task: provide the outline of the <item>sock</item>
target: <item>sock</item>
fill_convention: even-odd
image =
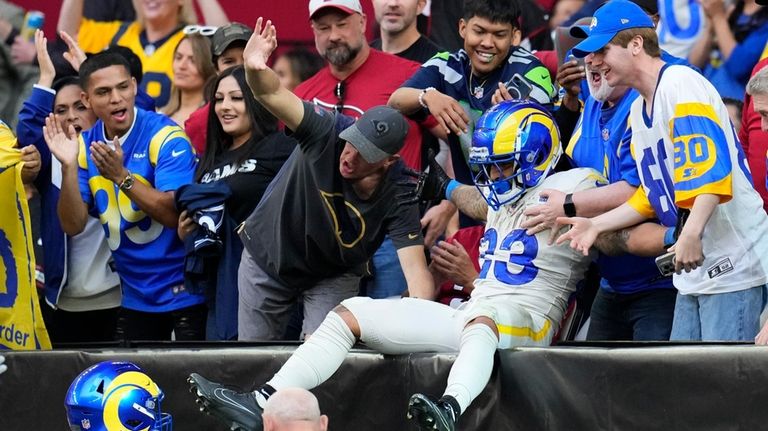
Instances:
[[[459,354],[449,374],[446,389],[444,394],[453,397],[458,404],[459,409],[458,414],[465,411],[471,403],[485,387],[490,377],[493,366],[494,355],[498,345],[498,339],[491,328],[483,324],[473,324],[463,330]]]
[[[340,315],[331,311],[320,326],[305,343],[298,347],[295,352],[267,384],[272,388],[277,391],[283,388],[296,387],[309,390],[317,386],[329,378],[339,367],[356,341],[355,337]]]

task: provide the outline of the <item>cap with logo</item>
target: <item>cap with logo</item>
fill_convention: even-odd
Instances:
[[[251,28],[243,24],[236,22],[232,22],[232,23],[219,27],[213,35],[211,41],[212,52],[214,56],[220,56],[234,41],[243,41],[247,43],[253,33]]]
[[[408,132],[408,123],[400,112],[388,106],[377,106],[369,109],[352,125],[340,133],[339,137],[352,145],[368,163],[376,163],[399,152],[403,146]]]
[[[309,5],[309,12],[310,20],[315,14],[315,13],[322,9],[329,8],[334,8],[339,9],[348,14],[357,13],[362,14],[363,10],[359,0],[310,0]]]
[[[646,12],[634,2],[626,0],[610,0],[596,11],[589,26],[573,26],[570,31],[572,36],[585,39],[575,46],[572,50],[574,56],[581,58],[604,47],[621,31],[633,28],[654,28],[654,23]]]

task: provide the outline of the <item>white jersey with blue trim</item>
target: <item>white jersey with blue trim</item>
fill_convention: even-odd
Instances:
[[[754,188],[743,151],[729,120],[727,111],[714,87],[703,77],[688,67],[680,66],[667,66],[662,72],[657,86],[650,119],[645,113],[645,101],[639,97],[632,105],[630,116],[632,135],[631,147],[635,157],[642,185],[628,203],[646,217],[657,217],[665,226],[675,226],[678,208],[690,209],[697,195],[712,194],[720,196],[720,203],[713,212],[703,231],[702,244],[705,259],[701,268],[674,276],[674,285],[683,294],[715,294],[741,290],[766,283],[768,271],[768,218],[762,207],[762,201]]]
[[[657,27],[660,48],[676,57],[687,58],[696,42],[703,36],[706,29],[706,17],[703,8],[698,0],[659,0],[659,23]]]
[[[560,245],[548,245],[550,231],[546,230],[535,235],[527,235],[521,225],[528,217],[523,214],[526,208],[543,203],[538,193],[545,189],[553,189],[568,193],[589,189],[608,183],[597,171],[587,168],[578,168],[548,176],[538,187],[529,190],[517,203],[504,205],[497,212],[489,208],[485,233],[480,245],[480,274],[474,284],[473,298],[496,295],[514,295],[519,297],[519,304],[548,317],[555,322],[559,322],[567,306],[569,296],[576,288],[576,284],[582,279],[592,257],[585,256],[571,248],[568,243]]]

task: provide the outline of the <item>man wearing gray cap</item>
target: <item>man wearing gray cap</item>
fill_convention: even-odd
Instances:
[[[239,271],[239,301],[238,332],[241,340],[277,339],[284,334],[291,306],[300,295],[304,300],[303,334],[311,334],[331,309],[345,299],[357,294],[365,265],[387,234],[394,243],[412,296],[430,298],[434,296],[432,279],[425,260],[418,210],[415,204],[399,204],[396,197],[408,191],[402,184],[405,167],[398,154],[404,143],[409,126],[403,116],[392,108],[381,106],[370,108],[355,123],[350,117],[325,110],[304,102],[288,90],[280,86],[277,75],[262,62],[259,69],[246,64],[248,82],[257,100],[292,130],[299,145],[266,191],[258,206],[239,230],[245,249]],[[275,47],[270,45],[250,55],[251,64],[255,58],[266,60]],[[246,48],[245,59],[250,59]]]

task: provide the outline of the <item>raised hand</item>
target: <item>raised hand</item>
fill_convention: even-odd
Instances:
[[[129,174],[123,164],[123,151],[116,136],[112,142],[112,148],[106,143],[99,141],[93,142],[90,147],[91,158],[99,172],[102,176],[115,183],[118,184]]]
[[[56,72],[52,61],[47,49],[47,38],[45,38],[43,31],[38,29],[35,33],[34,40],[35,38],[35,45],[39,66],[40,74],[38,82],[38,85],[49,88],[51,87],[56,75]]]
[[[567,61],[566,61],[557,69],[556,80],[559,86],[565,89],[565,94],[563,102],[569,110],[576,112],[580,110],[579,95],[581,91],[581,82],[586,76],[585,67],[578,62],[573,56]]]
[[[77,134],[73,125],[69,124],[69,134],[65,133],[51,113],[46,119],[43,129],[43,136],[52,154],[65,166],[76,166],[79,152],[79,145],[77,139]]]
[[[276,28],[269,19],[267,20],[262,29],[263,18],[259,17],[255,25],[253,34],[245,47],[243,55],[246,69],[250,69],[256,71],[267,70],[267,62],[270,56],[277,46]]]
[[[64,31],[61,31],[59,34],[62,39],[66,44],[68,48],[67,52],[63,53],[63,57],[68,61],[75,71],[79,72],[80,65],[86,60],[86,55],[83,50],[79,46],[77,41]]]

